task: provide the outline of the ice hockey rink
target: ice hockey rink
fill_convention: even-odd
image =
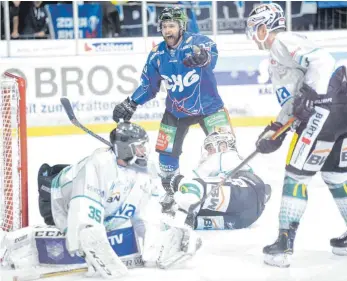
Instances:
[[[341,235],[346,229],[343,221],[328,189],[324,184],[319,175],[314,178],[308,188],[309,199],[306,211],[297,234],[295,249],[291,267],[286,269],[270,267],[263,263],[262,248],[276,239],[278,231],[278,213],[280,205],[282,182],[286,152],[290,139],[289,135],[280,150],[270,155],[259,155],[251,161],[251,166],[260,177],[272,186],[272,196],[259,220],[248,229],[223,231],[200,231],[203,241],[203,246],[192,261],[180,268],[166,270],[143,268],[130,270],[129,275],[119,280],[133,280],[152,281],[156,280],[175,281],[187,281],[258,280],[322,280],[346,280],[347,272],[347,257],[340,257],[332,255],[329,243],[330,238]],[[89,135],[79,135],[47,137],[32,137],[28,139],[29,175],[29,219],[31,225],[43,223],[38,211],[37,202],[37,182],[36,175],[39,167],[44,161],[51,165],[59,163],[73,163],[84,157],[103,144]],[[190,130],[184,144],[181,165],[183,173],[194,167],[200,156],[200,147],[204,137],[202,132],[198,127]],[[244,127],[235,129],[239,151],[244,157],[253,151],[255,141],[263,127]],[[86,280],[82,273],[63,277],[54,277],[46,280]],[[1,271],[1,281],[12,280],[14,271]],[[154,147],[157,131],[150,131],[151,147]],[[152,152],[151,158],[157,160],[157,153]],[[101,280],[101,278],[89,278],[89,280]]]

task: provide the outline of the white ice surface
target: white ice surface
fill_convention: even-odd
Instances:
[[[278,215],[280,204],[285,158],[290,139],[288,136],[285,142],[280,150],[270,155],[259,155],[251,161],[251,166],[267,183],[271,184],[273,193],[261,218],[253,225],[249,229],[224,231],[205,231],[200,233],[203,238],[203,247],[193,260],[182,269],[163,270],[146,268],[130,270],[129,276],[120,280],[126,281],[130,280],[153,281],[157,280],[168,281],[184,281],[260,280],[312,280],[316,281],[335,280],[347,280],[347,257],[340,257],[332,255],[329,243],[330,238],[338,236],[347,229],[329,192],[319,175],[315,176],[308,188],[309,203],[297,234],[294,254],[291,267],[287,269],[269,267],[263,263],[262,248],[276,239],[278,230]],[[39,224],[43,222],[40,217],[37,205],[37,170],[44,161],[51,165],[59,163],[73,163],[92,152],[96,148],[102,146],[100,142],[87,135],[44,137],[29,138],[29,176],[30,224]],[[191,129],[184,144],[181,165],[183,172],[193,168],[200,155],[200,146],[204,137],[201,129]],[[239,150],[244,157],[253,151],[255,141],[262,127],[236,128],[237,140]],[[48,278],[53,281],[64,280],[86,280],[81,273],[70,277]],[[0,275],[0,281],[8,280],[15,272],[3,270]],[[153,148],[154,148],[157,132],[149,132]],[[153,158],[157,160],[157,153],[153,152]],[[91,281],[102,280],[99,278],[90,278]]]

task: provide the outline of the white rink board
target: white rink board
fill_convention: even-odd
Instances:
[[[325,281],[329,280],[340,281],[345,281],[347,274],[347,257],[337,257],[331,253],[329,242],[330,238],[338,236],[346,230],[345,224],[340,216],[328,189],[323,183],[322,179],[317,175],[308,187],[309,200],[307,209],[298,231],[295,247],[295,253],[291,267],[287,269],[274,268],[264,265],[262,259],[262,248],[269,243],[273,243],[277,236],[278,220],[285,158],[290,139],[289,135],[280,150],[270,155],[260,155],[253,159],[251,163],[252,168],[268,183],[272,186],[273,194],[260,219],[250,229],[223,231],[199,231],[203,238],[203,248],[191,263],[184,268],[164,271],[157,269],[141,269],[131,270],[129,276],[118,280],[127,281],[178,281],[224,281],[237,280],[286,281]],[[37,196],[36,175],[39,167],[44,161],[50,164],[67,163],[73,163],[90,153],[96,148],[101,146],[100,142],[87,135],[76,136],[44,137],[29,138],[29,162],[30,224],[42,223],[37,206]],[[200,129],[192,129],[188,134],[183,149],[181,164],[183,172],[187,171],[195,165],[200,155],[200,145],[203,140],[203,134]],[[262,129],[261,127],[251,128],[235,128],[240,153],[246,157],[254,148],[254,143]],[[57,281],[70,280],[79,281],[86,280],[101,281],[101,278],[86,279],[80,275],[72,277],[51,278],[48,280]],[[149,132],[151,143],[153,148],[157,132]],[[12,272],[1,272],[1,281],[7,281],[4,275],[11,276]],[[153,152],[152,158],[157,161],[157,153]]]
[[[130,54],[122,56],[72,56],[60,57],[3,59],[0,68],[0,72],[9,71],[25,78],[27,82],[27,119],[28,127],[70,125],[69,121],[66,116],[60,103],[60,97],[67,97],[71,100],[76,114],[84,124],[113,123],[112,112],[115,104],[120,102],[133,93],[139,85],[142,69],[146,61],[147,56],[142,54]],[[247,57],[235,55],[234,56],[220,57],[215,71],[219,78],[218,90],[226,106],[232,117],[251,118],[274,117],[279,112],[280,107],[269,83],[268,64],[267,57],[258,55]],[[134,121],[159,121],[164,113],[166,93],[164,86],[156,98],[139,107],[133,117]],[[347,52],[332,53],[337,59],[338,65],[347,64]]]

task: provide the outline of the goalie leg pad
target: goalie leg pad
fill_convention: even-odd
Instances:
[[[80,235],[81,248],[85,254],[85,258],[89,264],[91,264],[100,275],[105,278],[111,279],[123,276],[127,274],[128,270],[121,260],[113,250],[110,245],[107,238],[105,229],[101,226],[94,226],[85,228],[80,231]]]
[[[38,256],[34,241],[33,234],[33,227],[27,227],[11,232],[1,232],[0,234],[2,242],[0,240],[0,261],[2,266],[9,267],[13,268],[13,269],[30,267],[38,265]]]

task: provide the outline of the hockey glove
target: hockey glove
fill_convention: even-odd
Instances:
[[[314,106],[314,102],[317,98],[317,94],[315,90],[314,90],[306,84],[303,84],[302,88],[300,90],[301,94],[295,96],[293,104],[293,114],[296,118],[302,122],[308,122],[308,121],[315,112]]]
[[[137,104],[128,97],[128,98],[119,104],[116,105],[113,112],[113,120],[118,123],[121,120],[119,119],[124,119],[124,121],[129,121],[136,110],[137,108]]]
[[[193,67],[191,68],[198,67],[204,67],[210,63],[211,59],[209,52],[202,47],[196,46],[194,45],[192,48],[193,53],[184,59],[183,62],[186,67]]]
[[[281,135],[274,140],[271,140],[271,136],[279,129],[282,127],[282,124],[278,122],[271,122],[271,124],[267,126],[264,130],[260,135],[256,144],[257,150],[258,152],[266,154],[271,153],[277,150],[282,144],[284,139],[285,139],[286,133],[281,134]]]

